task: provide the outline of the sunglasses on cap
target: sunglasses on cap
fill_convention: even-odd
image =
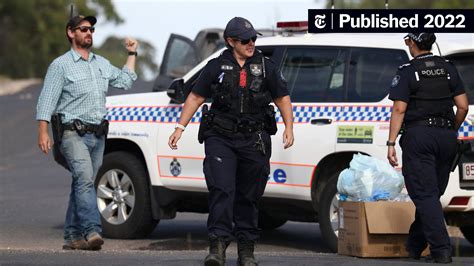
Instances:
[[[254,42],[255,43],[257,39],[257,36],[256,36],[252,37],[253,38],[243,40],[235,39],[233,40],[239,41],[241,41],[239,42],[243,45],[246,45],[250,43],[250,41]]]
[[[79,26],[81,27],[76,27],[72,29],[75,30],[79,29],[82,33],[86,33],[87,31],[91,31],[89,32],[94,33],[95,31],[95,27],[91,26],[92,27],[84,26]]]

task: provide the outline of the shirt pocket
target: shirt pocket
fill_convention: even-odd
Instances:
[[[81,96],[88,93],[92,88],[92,79],[87,73],[81,72],[75,72],[77,73],[73,73],[66,76],[67,85],[65,87],[66,91],[67,91],[73,96]]]

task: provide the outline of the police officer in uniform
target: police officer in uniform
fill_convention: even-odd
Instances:
[[[433,55],[430,51],[436,38],[434,33],[410,33],[405,38],[405,42],[413,58],[410,62],[399,67],[398,71],[392,82],[389,98],[394,102],[391,115],[387,157],[392,166],[398,165],[395,149],[395,141],[400,130],[404,124],[403,134],[399,142],[403,151],[402,158],[403,163],[402,170],[409,195],[416,207],[415,221],[411,225],[406,246],[411,258],[419,259],[422,252],[429,244],[431,256],[431,262],[440,263],[448,263],[452,262],[450,240],[446,228],[442,208],[439,199],[447,187],[451,165],[454,159],[456,152],[457,131],[463,122],[468,111],[468,102],[462,82],[454,65],[450,62],[441,57]],[[457,109],[455,114],[453,110],[453,102]]]
[[[233,239],[237,237],[238,251],[238,261],[240,265],[258,265],[253,254],[255,241],[259,236],[257,204],[264,192],[270,169],[271,142],[270,135],[276,134],[276,124],[273,107],[269,105],[272,100],[280,110],[286,128],[283,134],[284,148],[289,148],[293,143],[293,117],[291,101],[287,91],[286,82],[275,64],[271,59],[264,57],[261,51],[254,49],[258,33],[249,21],[237,16],[228,22],[224,32],[227,49],[219,57],[208,62],[184,104],[180,120],[169,139],[169,146],[173,149],[177,149],[177,143],[193,115],[206,98],[212,98],[213,101],[209,112],[204,111],[200,126],[205,128],[200,140],[205,142],[204,172],[209,193],[209,215],[207,224],[210,243],[210,253],[205,259],[205,265],[225,265],[225,249]],[[200,135],[204,129],[200,128]]]

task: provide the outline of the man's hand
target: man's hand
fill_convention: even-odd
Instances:
[[[398,162],[396,154],[396,151],[394,146],[388,146],[388,148],[387,159],[388,159],[390,164],[394,167],[398,166]]]
[[[169,147],[173,150],[177,150],[177,143],[178,141],[181,137],[183,130],[179,128],[176,128],[174,132],[173,132],[169,138],[169,142],[168,143]]]
[[[136,52],[138,47],[138,41],[132,38],[126,38],[124,44],[125,42],[125,48],[130,52]]]
[[[294,142],[294,137],[293,130],[291,129],[285,128],[285,130],[283,134],[283,137],[284,149],[286,149],[292,146]]]
[[[52,147],[52,143],[50,138],[48,132],[40,132],[39,134],[38,141],[38,145],[40,149],[43,153],[48,154],[48,152]]]

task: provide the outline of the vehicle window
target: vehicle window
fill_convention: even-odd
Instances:
[[[474,53],[462,53],[464,54],[459,54],[448,56],[447,58],[452,61],[455,65],[464,83],[464,87],[468,96],[470,104],[474,104],[474,75],[472,74],[474,67]]]
[[[295,47],[293,48],[288,48],[283,60],[282,72],[287,81],[288,89],[293,102],[324,102],[329,101],[336,102],[343,101],[344,97],[344,83],[345,63],[348,51],[346,48],[315,48]]]
[[[165,75],[172,77],[180,77],[189,71],[193,67],[199,63],[198,59],[195,53],[194,48],[184,41],[177,38],[173,40],[173,44],[170,47],[169,55],[169,59],[167,62]]]
[[[376,102],[382,100],[389,92],[391,81],[396,73],[398,66],[408,62],[408,57],[406,52],[402,50],[367,48],[353,48],[351,54],[349,73],[349,78],[346,102]]]

